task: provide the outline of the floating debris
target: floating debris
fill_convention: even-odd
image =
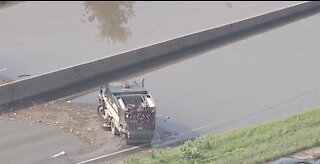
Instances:
[[[50,157],[53,158],[59,157],[67,154],[66,153],[65,151],[61,151],[61,152]]]
[[[8,69],[6,68],[2,68],[1,67],[0,72],[5,71]]]
[[[233,8],[233,5],[230,3],[225,3],[225,5],[229,8]]]
[[[32,75],[28,74],[21,74],[23,75],[18,75],[18,77],[30,77]]]
[[[168,116],[163,120],[166,121],[170,119],[172,117]]]
[[[32,107],[37,105],[38,104],[34,101],[32,101],[33,106],[31,107],[34,108]]]

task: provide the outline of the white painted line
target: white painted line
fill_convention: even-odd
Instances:
[[[139,148],[145,145],[139,145],[141,146],[130,147],[132,148],[125,149],[109,154],[104,155],[97,157],[93,158],[77,163],[78,164],[83,164],[91,162],[104,158],[115,155],[126,152],[132,150]]]

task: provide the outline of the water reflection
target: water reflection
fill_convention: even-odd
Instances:
[[[18,4],[25,2],[23,1],[0,1],[0,9],[2,9],[17,5]]]
[[[88,1],[84,1],[83,4],[87,12],[84,14],[86,21],[93,22],[97,21],[99,24],[100,35],[103,39],[107,39],[107,41],[112,41],[113,43],[120,42],[126,42],[131,35],[131,31],[126,25],[130,19],[134,16],[134,6],[135,2],[130,2],[124,1],[120,2],[114,2]]]

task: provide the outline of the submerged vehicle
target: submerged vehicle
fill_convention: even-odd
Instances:
[[[100,104],[97,109],[100,116],[101,115],[105,122],[103,125],[106,129],[111,131],[115,135],[119,135],[121,139],[126,140],[127,144],[147,143],[151,143],[152,141],[155,128],[156,108],[154,100],[149,92],[145,89],[143,81],[139,83],[135,81],[126,82],[128,81],[122,83],[118,82],[109,83],[105,88],[101,88],[100,91],[99,98]]]

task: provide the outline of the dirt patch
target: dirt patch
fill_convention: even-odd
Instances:
[[[72,102],[63,100],[59,100],[23,109],[13,112],[0,115],[0,120],[11,121],[15,121],[24,123],[37,124],[44,124],[49,127],[58,128],[79,138],[85,143],[89,144],[91,146],[98,146],[103,145],[107,141],[113,137],[113,135],[102,128],[103,121],[97,113],[95,105],[72,104]],[[11,81],[0,77],[0,85],[6,83]]]
[[[5,114],[0,116],[0,120],[23,122],[34,124],[44,124],[51,127],[59,128],[65,132],[70,133],[75,136],[79,137],[82,141],[91,145],[92,146],[98,146],[103,144],[107,139],[109,135],[107,133],[102,127],[102,120],[98,114],[93,106],[74,104],[68,103],[64,101],[55,101],[46,104],[40,105],[35,106],[28,108]]]
[[[318,147],[315,147],[301,151],[302,152],[298,152],[293,155],[292,156],[299,159],[319,159],[320,157],[320,146],[316,146]]]
[[[8,8],[9,7],[23,3],[25,1],[0,1],[0,9]]]
[[[6,79],[0,76],[0,85],[10,82],[10,80],[8,79]]]

